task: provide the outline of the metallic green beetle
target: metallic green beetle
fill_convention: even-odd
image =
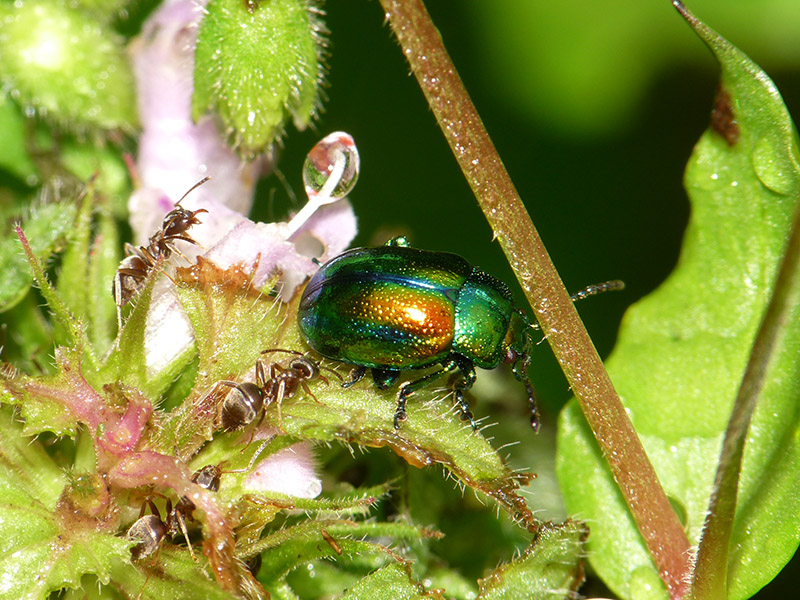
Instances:
[[[402,371],[427,368],[439,364],[442,368],[402,385],[398,393],[394,427],[407,418],[406,399],[431,380],[457,370],[462,374],[452,387],[463,418],[476,425],[464,395],[476,380],[475,367],[491,369],[503,362],[510,363],[515,377],[525,385],[530,405],[531,425],[537,431],[539,422],[533,389],[527,374],[532,345],[531,332],[535,329],[523,311],[514,307],[509,289],[498,279],[472,266],[464,259],[454,254],[410,248],[404,237],[392,239],[384,247],[352,249],[321,266],[303,291],[298,316],[301,331],[309,346],[323,356],[357,366],[346,387],[360,380],[370,368],[377,388],[386,389],[396,383]],[[622,281],[613,281],[588,287],[572,296],[575,301],[603,291],[623,288]]]
[[[350,250],[324,264],[308,284],[302,296],[298,315],[301,330],[309,346],[323,356],[358,366],[347,386],[359,381],[370,367],[376,385],[381,389],[389,388],[397,381],[402,371],[425,368],[439,364],[440,369],[403,385],[399,391],[394,427],[407,418],[405,407],[407,398],[431,380],[458,369],[462,376],[454,385],[455,398],[462,411],[462,419],[475,424],[463,392],[472,386],[476,378],[475,367],[494,368],[502,361],[512,363],[514,375],[526,386],[531,407],[531,422],[534,429],[539,425],[532,387],[526,373],[529,357],[531,324],[523,312],[514,308],[509,290],[501,281],[469,265],[466,260],[454,254],[409,248],[405,238],[395,238],[382,247]]]

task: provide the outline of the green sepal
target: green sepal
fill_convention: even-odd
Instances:
[[[232,0],[211,0],[205,7],[205,16],[201,22],[195,55],[194,90],[192,101],[192,116],[197,121],[208,111],[213,111],[220,117],[224,131],[233,145],[246,155],[264,152],[283,132],[286,121],[291,118],[298,129],[303,129],[312,119],[318,108],[323,69],[321,65],[324,27],[318,14],[307,0],[272,0],[268,2]]]
[[[87,325],[87,337],[98,355],[105,354],[113,340],[116,315],[115,303],[111,291],[111,285],[120,261],[117,226],[110,214],[108,204],[98,197],[98,192],[94,183],[90,183],[85,191],[72,235],[62,258],[62,266],[57,282],[57,291],[71,312]],[[96,223],[93,216],[96,212],[98,216]]]
[[[65,202],[34,206],[29,215],[24,221],[23,226],[34,254],[40,263],[45,262],[58,247],[59,243],[72,231],[77,211],[75,205]],[[33,281],[33,276],[17,236],[9,231],[0,242],[0,312],[10,309],[22,300],[27,293]]]

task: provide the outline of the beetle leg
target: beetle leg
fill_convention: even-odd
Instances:
[[[531,417],[530,422],[534,433],[538,432],[539,426],[539,414],[533,388],[527,373],[527,368],[530,362],[530,358],[526,357],[515,362],[512,367],[512,371],[516,379],[524,384],[527,391]]]
[[[359,366],[352,369],[349,375],[349,379],[341,384],[343,388],[348,388],[357,383],[365,376],[366,372],[366,367]]]
[[[456,357],[456,361],[461,372],[462,379],[453,383],[453,389],[456,401],[461,411],[461,421],[469,421],[472,427],[473,431],[477,430],[477,424],[471,411],[469,405],[464,396],[464,390],[470,390],[477,378],[473,362],[461,357]]]
[[[390,388],[396,383],[400,375],[400,370],[372,368],[372,376],[375,384],[378,389],[383,390]]]
[[[414,392],[423,387],[430,381],[461,367],[463,373],[465,365],[461,365],[456,359],[450,359],[442,364],[442,368],[413,381],[405,382],[401,387],[397,395],[397,406],[394,418],[394,428],[399,430],[399,423],[407,419],[406,406],[407,398],[411,396]],[[465,387],[465,389],[471,386],[471,382]],[[473,382],[474,380],[474,369],[473,371]],[[465,375],[465,382],[468,378]],[[375,369],[372,370],[374,375]]]

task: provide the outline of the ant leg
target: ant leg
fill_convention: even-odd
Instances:
[[[250,471],[258,458],[266,447],[272,440],[268,439],[263,441],[254,454],[249,463],[248,466],[243,469],[225,471],[225,473],[245,473]]]
[[[189,536],[184,515],[181,513],[176,513],[174,518],[176,520],[185,540],[193,562],[199,562],[193,550],[192,544],[189,538]]]
[[[306,395],[311,397],[315,402],[319,404],[324,404],[313,394],[305,381],[301,381],[300,383]],[[329,383],[327,379],[320,375],[319,378],[325,382],[326,384]]]

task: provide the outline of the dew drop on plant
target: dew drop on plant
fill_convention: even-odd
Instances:
[[[775,148],[774,144],[766,138],[762,138],[756,144],[751,155],[754,171],[760,182],[770,190],[782,195],[790,194],[793,187],[792,166]]]

